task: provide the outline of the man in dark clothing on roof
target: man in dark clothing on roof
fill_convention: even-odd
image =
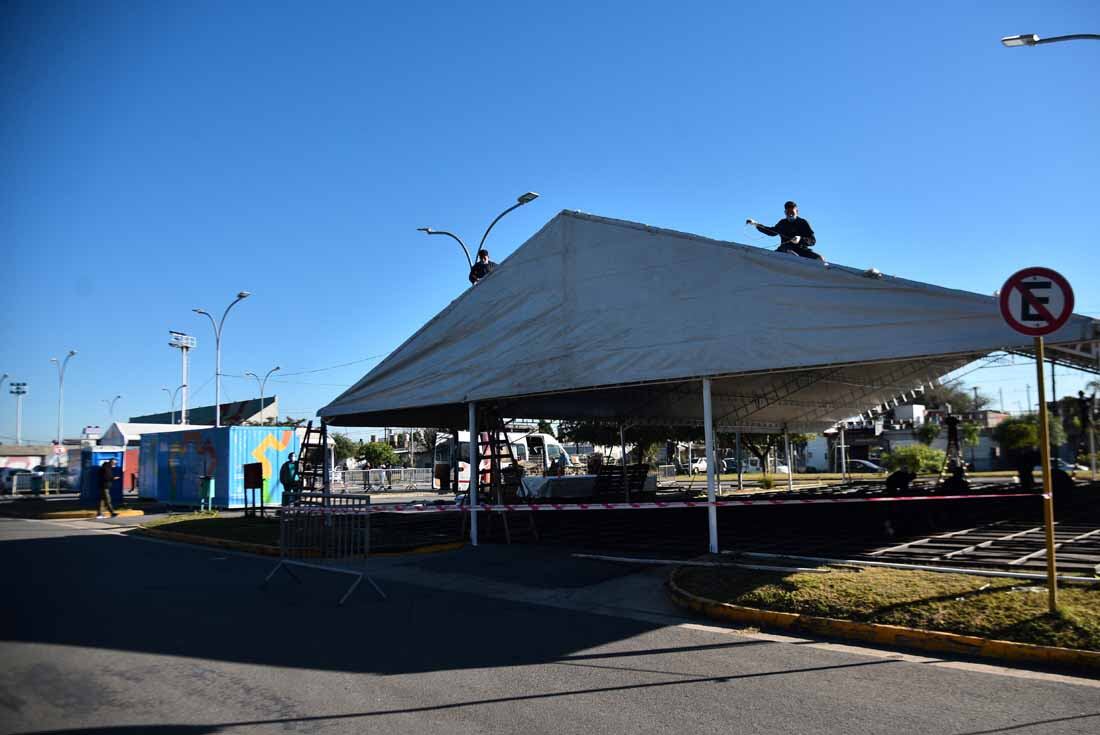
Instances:
[[[487,250],[482,249],[477,252],[477,260],[472,267],[470,271],[469,278],[471,284],[475,284],[494,270],[497,264],[489,259],[489,254]]]
[[[782,240],[776,252],[792,253],[802,257],[822,261],[822,257],[811,249],[817,242],[809,222],[798,216],[798,208],[796,203],[792,201],[787,201],[784,206],[786,216],[772,227],[762,225],[751,219],[747,220],[746,224],[754,225],[758,231],[766,235],[779,236]]]

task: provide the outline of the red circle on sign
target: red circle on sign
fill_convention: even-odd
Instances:
[[[1042,336],[1055,332],[1063,326],[1072,314],[1074,303],[1074,292],[1067,280],[1060,274],[1050,269],[1042,267],[1031,267],[1018,271],[1007,279],[1000,292],[999,302],[1002,316],[1008,325],[1016,331],[1029,336]],[[1040,277],[1049,279],[1063,294],[1063,308],[1059,314],[1049,314],[1052,318],[1040,326],[1030,326],[1017,319],[1011,312],[1009,300],[1014,290],[1019,290],[1025,299],[1030,301],[1035,308],[1047,311],[1037,303],[1031,300],[1030,290],[1021,287],[1025,278]]]

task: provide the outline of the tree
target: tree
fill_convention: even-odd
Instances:
[[[939,435],[942,428],[939,424],[931,422],[924,422],[915,432],[916,436],[919,441],[926,446],[930,446]]]
[[[287,426],[297,428],[308,422],[306,418],[297,419],[287,416],[277,423],[281,426]]]
[[[334,456],[337,463],[356,456],[359,450],[359,443],[354,441],[345,435],[337,433],[331,433],[334,445]]]
[[[359,449],[357,459],[361,461],[366,461],[373,467],[377,468],[383,464],[391,466],[397,463],[397,455],[394,449],[388,443],[382,442],[371,442],[362,445]]]
[[[898,447],[882,455],[881,460],[889,470],[894,471],[905,469],[916,474],[939,472],[943,465],[946,456],[944,452],[922,444],[913,444]]]
[[[554,435],[554,431],[550,422],[541,418],[538,422],[538,426],[537,431],[540,433],[548,434],[552,436]]]
[[[741,434],[742,445],[748,448],[751,453],[759,460],[765,476],[768,472],[768,459],[773,449],[783,445],[783,433],[771,433],[767,434]],[[816,436],[813,434],[799,434],[795,433],[787,435],[792,447],[803,447]],[[736,434],[722,434],[722,444],[733,444],[736,440]]]
[[[1037,414],[1029,414],[1022,416],[1009,418],[1003,421],[993,429],[993,438],[1006,454],[1018,457],[1024,454],[1039,450],[1039,423]],[[1065,442],[1065,432],[1059,423],[1051,421],[1049,426],[1050,436],[1050,441],[1053,446],[1059,446]]]

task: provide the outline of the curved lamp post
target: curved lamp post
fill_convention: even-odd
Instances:
[[[1007,47],[1028,46],[1033,46],[1066,41],[1079,40],[1100,40],[1100,34],[1075,34],[1042,38],[1036,34],[1023,34],[1019,35],[1007,36],[1001,39],[1002,44]]]
[[[162,387],[161,390],[167,393],[170,399],[170,424],[175,424],[175,415],[174,413],[175,409],[176,397],[179,393],[180,390],[186,388],[188,384],[182,384],[173,391],[166,387]],[[181,424],[183,418],[181,413]]]
[[[527,192],[517,197],[516,204],[512,205],[499,214],[490,224],[484,233],[479,244],[478,251],[482,249],[489,234],[497,222],[510,212],[538,198],[539,194],[535,192]],[[468,249],[464,242],[456,235],[448,231],[436,230],[429,227],[422,227],[416,229],[429,235],[445,235],[451,237],[459,243],[463,250],[467,259],[469,267],[473,267],[472,260]]]
[[[215,427],[220,427],[220,379],[221,375],[220,348],[221,335],[225,320],[231,308],[239,302],[251,295],[249,291],[240,291],[236,299],[227,306],[219,322],[215,322],[213,315],[202,309],[192,309],[195,313],[207,316],[214,328],[216,343],[216,369],[215,382],[216,386]]]
[[[264,406],[264,392],[267,380],[273,372],[280,370],[280,366],[276,366],[267,372],[267,373],[262,380],[258,375],[250,371],[246,371],[244,375],[254,377],[260,385],[260,413],[261,425],[264,424],[263,414]]]
[[[68,363],[71,358],[77,354],[77,350],[70,350],[64,359],[60,361],[54,357],[50,358],[50,362],[54,363],[58,369],[59,382],[58,411],[56,445],[59,448],[62,446],[63,402],[63,387],[65,371]],[[60,466],[60,454],[56,453],[59,449],[55,452],[56,465]]]
[[[122,395],[117,395],[111,399],[102,399],[102,403],[108,404],[109,408],[109,414],[112,422],[114,422],[114,413],[113,413],[115,404],[118,400],[122,398]]]

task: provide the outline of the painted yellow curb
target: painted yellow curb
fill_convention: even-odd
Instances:
[[[850,621],[792,613],[768,611],[719,602],[687,592],[677,584],[676,578],[681,569],[675,569],[669,576],[667,584],[671,600],[680,607],[691,609],[713,618],[773,628],[807,631],[827,636],[930,652],[951,653],[1004,661],[1035,663],[1085,669],[1100,670],[1100,652],[1027,644],[938,631],[931,631],[891,625]]]
[[[19,518],[33,520],[72,520],[95,519],[98,514],[95,510],[80,509],[78,510],[56,511],[47,511],[39,513],[30,513],[24,514],[20,513],[2,514],[6,517]],[[119,509],[116,514],[121,517],[144,516],[144,511],[136,509]]]
[[[129,532],[159,539],[223,548],[268,556],[280,556],[280,549],[276,546],[236,541],[146,527],[140,526]],[[405,551],[372,553],[369,556],[386,557],[445,552],[462,548],[466,542],[443,543],[413,548]],[[316,557],[319,555],[306,553],[306,557]]]

